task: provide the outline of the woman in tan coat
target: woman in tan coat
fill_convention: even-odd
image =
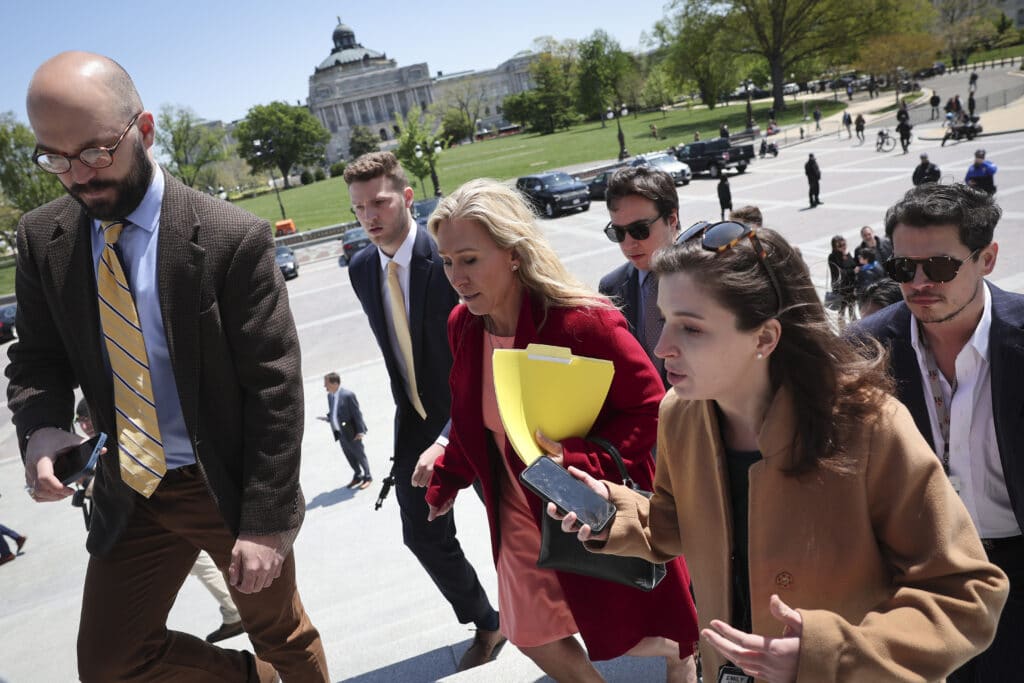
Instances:
[[[865,356],[834,336],[806,268],[783,237],[769,230],[754,231],[739,223],[694,226],[680,237],[679,245],[661,253],[652,267],[659,277],[659,305],[667,320],[655,353],[663,359],[672,389],[661,404],[654,495],[650,501],[622,487],[574,473],[615,504],[617,513],[611,528],[598,537],[568,514],[562,522],[593,550],[663,561],[684,553],[691,572],[703,641],[704,680],[715,681],[720,669],[774,683],[854,681],[939,681],[990,643],[1009,587],[1005,575],[987,560],[969,516],[905,408],[891,396],[880,349]]]

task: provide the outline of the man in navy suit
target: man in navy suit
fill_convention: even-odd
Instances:
[[[609,180],[606,199],[611,220],[604,230],[610,240],[618,243],[627,262],[604,276],[599,283],[599,291],[613,300],[620,308],[629,325],[631,331],[645,349],[668,389],[663,363],[653,352],[665,321],[657,308],[657,276],[649,272],[650,259],[657,250],[672,245],[679,232],[678,197],[672,177],[663,171],[646,167],[628,167],[616,171]]]
[[[885,225],[895,254],[885,265],[890,277],[901,283],[904,300],[863,319],[854,333],[871,336],[887,345],[898,397],[908,407],[919,429],[936,452],[976,526],[990,560],[1004,570],[1010,579],[1010,594],[991,647],[948,678],[953,683],[1020,680],[1024,666],[1024,548],[1024,419],[1024,296],[1000,290],[985,279],[994,269],[999,249],[992,236],[1002,212],[990,196],[963,185],[926,184],[910,189],[901,201],[887,211]]]
[[[367,430],[356,396],[353,392],[341,387],[340,377],[335,371],[324,376],[324,385],[328,395],[328,414],[319,418],[329,423],[333,432],[354,472],[352,481],[346,487],[364,490],[370,486],[372,479],[363,443],[363,439]]]
[[[393,153],[377,152],[364,155],[348,165],[344,173],[354,212],[376,248],[361,250],[351,261],[348,274],[384,357],[396,406],[392,477],[401,513],[404,541],[452,606],[460,623],[473,622],[477,628],[475,640],[460,662],[459,671],[486,663],[497,655],[505,641],[499,630],[497,615],[457,539],[454,518],[451,514],[429,523],[424,487],[430,480],[433,462],[444,450],[451,403],[448,377],[452,362],[446,331],[449,312],[458,304],[458,297],[447,281],[434,239],[415,224],[410,211],[415,193]]]

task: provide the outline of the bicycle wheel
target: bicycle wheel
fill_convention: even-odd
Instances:
[[[886,137],[881,143],[883,153],[884,152],[888,152],[893,150],[896,146],[896,142],[894,138],[890,137]]]

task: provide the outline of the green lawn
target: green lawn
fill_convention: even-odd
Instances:
[[[15,268],[13,265],[6,265],[0,268],[0,294],[8,294],[14,292]]]
[[[1019,57],[1024,56],[1024,44],[1021,44],[1012,46],[973,53],[969,58],[968,66],[972,65],[976,62],[992,60],[1007,59],[1011,57]],[[946,62],[948,64],[952,61],[947,59]]]
[[[489,177],[504,180],[535,172],[594,161],[614,159],[618,152],[617,127],[612,120],[603,128],[600,123],[584,123],[552,135],[522,134],[453,147],[441,154],[438,169],[442,192],[448,193],[471,178]],[[735,104],[710,110],[704,108],[629,115],[621,120],[627,148],[633,154],[648,152],[691,141],[695,130],[699,130],[703,139],[716,138],[720,123],[726,122],[734,133],[745,128],[746,104]],[[320,182],[283,191],[281,195],[287,214],[301,231],[353,220],[346,188],[342,178],[332,178]],[[280,219],[281,215],[273,192],[259,197],[240,201],[238,205],[272,222]],[[803,108],[789,101],[789,109],[779,113],[779,125],[798,122],[802,118]],[[846,105],[829,98],[809,101],[807,111],[819,104],[825,117]],[[770,101],[754,103],[754,116],[763,129],[766,125]],[[650,123],[657,125],[660,140],[650,136]],[[417,197],[424,196],[423,186],[413,178]],[[433,191],[428,177],[425,181],[426,193]]]

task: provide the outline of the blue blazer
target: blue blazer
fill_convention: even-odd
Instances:
[[[992,297],[992,319],[989,343],[991,382],[995,429],[1001,461],[1011,504],[1019,525],[1024,529],[1024,295],[1004,291],[987,282]],[[924,389],[916,354],[910,342],[911,313],[905,302],[899,302],[863,319],[852,331],[853,336],[872,336],[890,348],[890,367],[896,382],[897,397],[907,406],[921,433],[934,450],[933,436],[929,419]]]
[[[334,432],[337,441],[343,434],[349,441],[359,434],[365,434],[367,430],[356,395],[347,389],[340,388],[335,401],[334,410],[338,424],[342,426],[341,432]],[[331,399],[328,395],[328,422],[332,425],[330,411]]]
[[[389,376],[396,408],[394,457],[400,471],[412,470],[419,456],[446,427],[449,418],[451,398],[448,379],[452,361],[447,336],[448,315],[458,302],[458,296],[448,282],[433,238],[422,228],[416,234],[410,266],[409,302],[410,332],[418,393],[427,414],[426,420],[422,419],[408,400],[398,362],[391,348],[389,328],[385,317],[381,292],[382,282],[382,268],[379,250],[372,247],[361,250],[353,257],[348,269],[352,286],[361,304],[382,353]]]

